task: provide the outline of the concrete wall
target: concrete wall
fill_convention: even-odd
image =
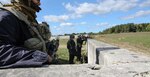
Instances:
[[[119,48],[117,47],[106,43],[91,39],[88,39],[87,45],[88,57],[88,64],[104,64],[104,58],[102,54],[99,54],[104,50],[109,50],[112,49],[110,50],[117,49]]]
[[[102,42],[90,39],[88,39],[88,45],[87,43],[88,49],[88,64],[98,64],[102,67],[99,73],[100,75],[100,77],[150,77],[150,57],[143,54],[132,51],[126,50],[128,49],[119,48],[115,46],[110,45]]]
[[[61,39],[69,39],[69,36],[58,36],[60,40]],[[52,36],[50,40],[57,38],[55,37],[57,36]],[[75,35],[75,38],[77,38],[77,35]]]
[[[144,55],[130,51],[126,49],[119,48],[116,46],[115,46],[102,42],[91,39],[88,39],[88,45],[87,43],[88,49],[88,64],[95,64],[106,65],[110,66],[109,65],[119,64],[132,63],[141,63],[150,62],[150,58]]]

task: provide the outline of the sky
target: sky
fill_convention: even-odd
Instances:
[[[37,21],[40,23],[44,21],[48,23],[50,26],[50,28],[52,35],[68,34],[72,33],[76,33],[87,32],[85,33],[94,32],[99,32],[116,25],[122,24],[133,23],[137,24],[140,23],[149,23],[150,21],[150,0],[41,0],[41,6],[39,6],[43,9],[38,13],[37,14]],[[0,0],[0,2],[5,3],[10,3],[10,0]]]

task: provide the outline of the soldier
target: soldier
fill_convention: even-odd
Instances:
[[[52,49],[53,53],[52,58],[53,56],[53,60],[52,63],[56,63],[54,64],[58,63],[58,57],[57,53],[59,46],[59,38],[57,37],[51,41],[51,46],[53,46],[49,49]]]
[[[58,51],[59,45],[59,36],[57,36],[56,39],[56,47]]]
[[[74,35],[70,35],[70,38],[67,43],[67,47],[69,52],[69,62],[70,64],[74,64],[74,63],[73,60],[74,62],[74,57],[76,54],[76,45],[74,40],[75,36]]]
[[[77,60],[80,61],[81,61],[81,52],[83,41],[84,41],[81,35],[79,35],[76,41],[77,43]]]
[[[40,34],[42,34],[40,31],[40,27],[36,20],[36,12],[38,12],[42,9],[38,6],[40,5],[40,0],[12,0],[10,5],[3,5],[3,7],[0,7],[0,68],[5,68],[24,67],[34,67],[41,66],[45,64],[49,64],[52,60],[51,56],[47,54],[49,46],[47,46],[49,42],[48,41],[50,34],[49,36],[45,38],[45,37]]]

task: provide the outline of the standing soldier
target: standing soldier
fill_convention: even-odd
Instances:
[[[47,54],[49,46],[47,46],[49,42],[47,41],[50,37],[49,32],[48,35],[49,35],[48,37],[44,37],[41,35],[39,25],[36,19],[36,12],[38,12],[42,9],[38,6],[40,6],[40,0],[11,0],[11,4],[5,5],[4,4],[1,8],[0,6],[0,68],[7,68],[22,67],[41,66],[45,64],[50,63],[52,60],[51,56]]]
[[[59,45],[59,36],[57,36],[56,39],[56,51],[58,51]]]
[[[77,42],[77,60],[80,61],[81,61],[81,52],[83,41],[84,41],[81,35],[79,35],[76,42]]]
[[[74,35],[70,35],[70,38],[67,43],[67,47],[69,52],[69,62],[70,64],[74,64],[74,61],[73,63],[74,59],[74,58],[76,54],[76,45],[74,40],[75,36]]]

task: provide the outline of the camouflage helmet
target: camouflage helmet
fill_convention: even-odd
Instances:
[[[31,2],[31,0],[11,0],[11,3],[18,3],[23,4],[27,6],[29,6]]]
[[[18,3],[22,5],[24,5],[37,11],[38,12],[42,9],[31,1],[33,0],[11,0],[11,3]]]
[[[74,34],[70,35],[70,38],[74,39],[76,37],[73,35]]]

